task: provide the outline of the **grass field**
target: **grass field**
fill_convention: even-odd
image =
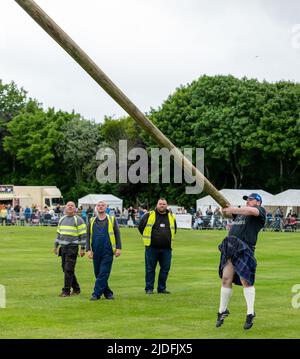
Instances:
[[[113,269],[110,279],[110,285],[117,298],[113,301],[101,300],[97,302],[89,302],[94,282],[92,266],[92,262],[86,258],[78,259],[77,272],[82,291],[79,297],[58,298],[63,282],[63,274],[60,267],[60,259],[52,254],[53,241],[55,237],[55,228],[0,227],[0,284],[5,285],[7,294],[7,309],[0,309],[0,338],[182,338],[300,338],[300,310],[293,309],[291,303],[293,286],[300,282],[300,233],[261,233],[256,252],[258,263],[256,282],[256,317],[254,327],[246,333],[243,328],[245,317],[245,303],[241,287],[235,287],[230,306],[231,315],[221,328],[215,328],[216,313],[218,309],[220,284],[217,271],[219,258],[217,246],[225,235],[224,231],[197,231],[180,230],[174,243],[172,266],[168,281],[168,287],[172,295],[144,295],[144,247],[136,229],[121,229],[123,247],[122,256],[114,261]]]

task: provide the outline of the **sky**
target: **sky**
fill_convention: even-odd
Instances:
[[[244,76],[273,82],[281,80],[288,80],[300,82],[300,1],[294,0],[136,0],[35,0],[38,5],[81,47],[142,112],[147,112],[152,108],[157,108],[181,85],[186,85],[203,75],[230,74],[240,78]],[[101,122],[106,115],[116,118],[126,115],[125,111],[109,97],[99,85],[38,25],[29,16],[14,0],[0,0],[0,78],[5,83],[14,82],[25,89],[30,97],[35,98],[46,108],[50,107],[80,113],[84,118]]]

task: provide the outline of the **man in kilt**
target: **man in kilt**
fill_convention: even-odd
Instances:
[[[232,226],[227,236],[219,246],[219,249],[221,253],[219,269],[219,275],[222,280],[222,284],[220,296],[220,305],[217,317],[216,327],[220,327],[224,323],[224,319],[229,315],[228,305],[232,294],[232,283],[243,286],[243,291],[247,306],[247,314],[244,329],[251,329],[255,315],[254,309],[255,293],[254,281],[255,283],[256,261],[254,254],[258,233],[264,226],[266,215],[265,209],[261,206],[262,202],[261,196],[256,193],[252,193],[248,196],[246,195],[242,197],[246,202],[246,206],[242,208],[229,206],[229,207],[222,209],[224,216],[228,217],[232,216],[233,220]]]

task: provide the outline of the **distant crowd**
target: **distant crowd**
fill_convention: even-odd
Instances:
[[[0,225],[5,226],[15,225],[26,226],[57,226],[60,218],[64,215],[64,206],[57,205],[54,209],[49,209],[46,205],[42,210],[35,205],[27,206],[23,208],[17,204],[14,208],[10,205],[0,204]],[[141,207],[135,208],[132,206],[125,208],[121,211],[118,207],[111,209],[108,205],[107,209],[107,213],[116,217],[120,225],[129,225],[136,226],[147,210]],[[76,213],[83,218],[83,219],[87,224],[90,218],[94,216],[94,208],[90,206],[84,210],[83,206],[76,209]]]
[[[17,204],[14,208],[10,205],[0,204],[0,225],[38,226],[57,226],[60,218],[64,215],[64,206],[57,205],[54,209],[49,209],[46,205],[42,210],[35,205],[29,206],[23,208]],[[192,214],[192,228],[196,230],[201,229],[229,229],[231,224],[231,220],[223,218],[219,207],[213,210],[210,205],[206,210],[202,211],[201,209],[195,210],[192,206],[188,210],[183,207],[179,207],[174,210],[175,214]],[[265,230],[278,231],[296,231],[298,226],[297,213],[290,210],[286,217],[279,206],[274,212],[267,212]],[[122,210],[117,207],[111,209],[108,205],[107,210],[108,214],[115,216],[120,226],[137,226],[143,216],[148,211],[144,208],[131,206]],[[85,223],[89,222],[90,218],[94,216],[94,208],[90,206],[87,208],[80,207],[76,209],[76,213],[84,219]]]
[[[268,212],[267,211],[266,218],[266,228],[275,231],[280,231],[284,230],[295,231],[297,230],[298,221],[297,220],[297,213],[291,210],[289,212],[285,218],[283,211],[279,206],[274,213]]]
[[[59,205],[54,209],[49,209],[46,205],[42,210],[34,205],[23,208],[17,204],[14,208],[10,205],[6,205],[2,204],[0,207],[0,224],[3,226],[8,225],[19,225],[23,226],[28,225],[57,225],[62,212]]]

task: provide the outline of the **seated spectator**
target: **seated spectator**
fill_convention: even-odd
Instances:
[[[110,208],[110,211],[109,215],[111,216],[115,216],[115,210],[113,207],[111,210]]]
[[[44,225],[50,226],[52,217],[51,216],[50,212],[48,208],[49,207],[45,207],[44,212]]]
[[[277,218],[283,218],[283,213],[280,207],[278,207],[275,212],[274,217]]]
[[[188,213],[192,215],[192,216],[195,215],[195,211],[194,207],[190,207]]]
[[[32,213],[31,220],[31,225],[37,226],[37,224],[38,226],[40,222],[40,218],[38,210],[35,208],[34,212]]]
[[[201,210],[199,210],[196,212],[195,219],[193,226],[193,229],[198,229],[202,228],[203,220],[203,218]]]
[[[296,231],[297,227],[297,219],[296,217],[292,215],[290,218],[290,224],[292,231]]]

